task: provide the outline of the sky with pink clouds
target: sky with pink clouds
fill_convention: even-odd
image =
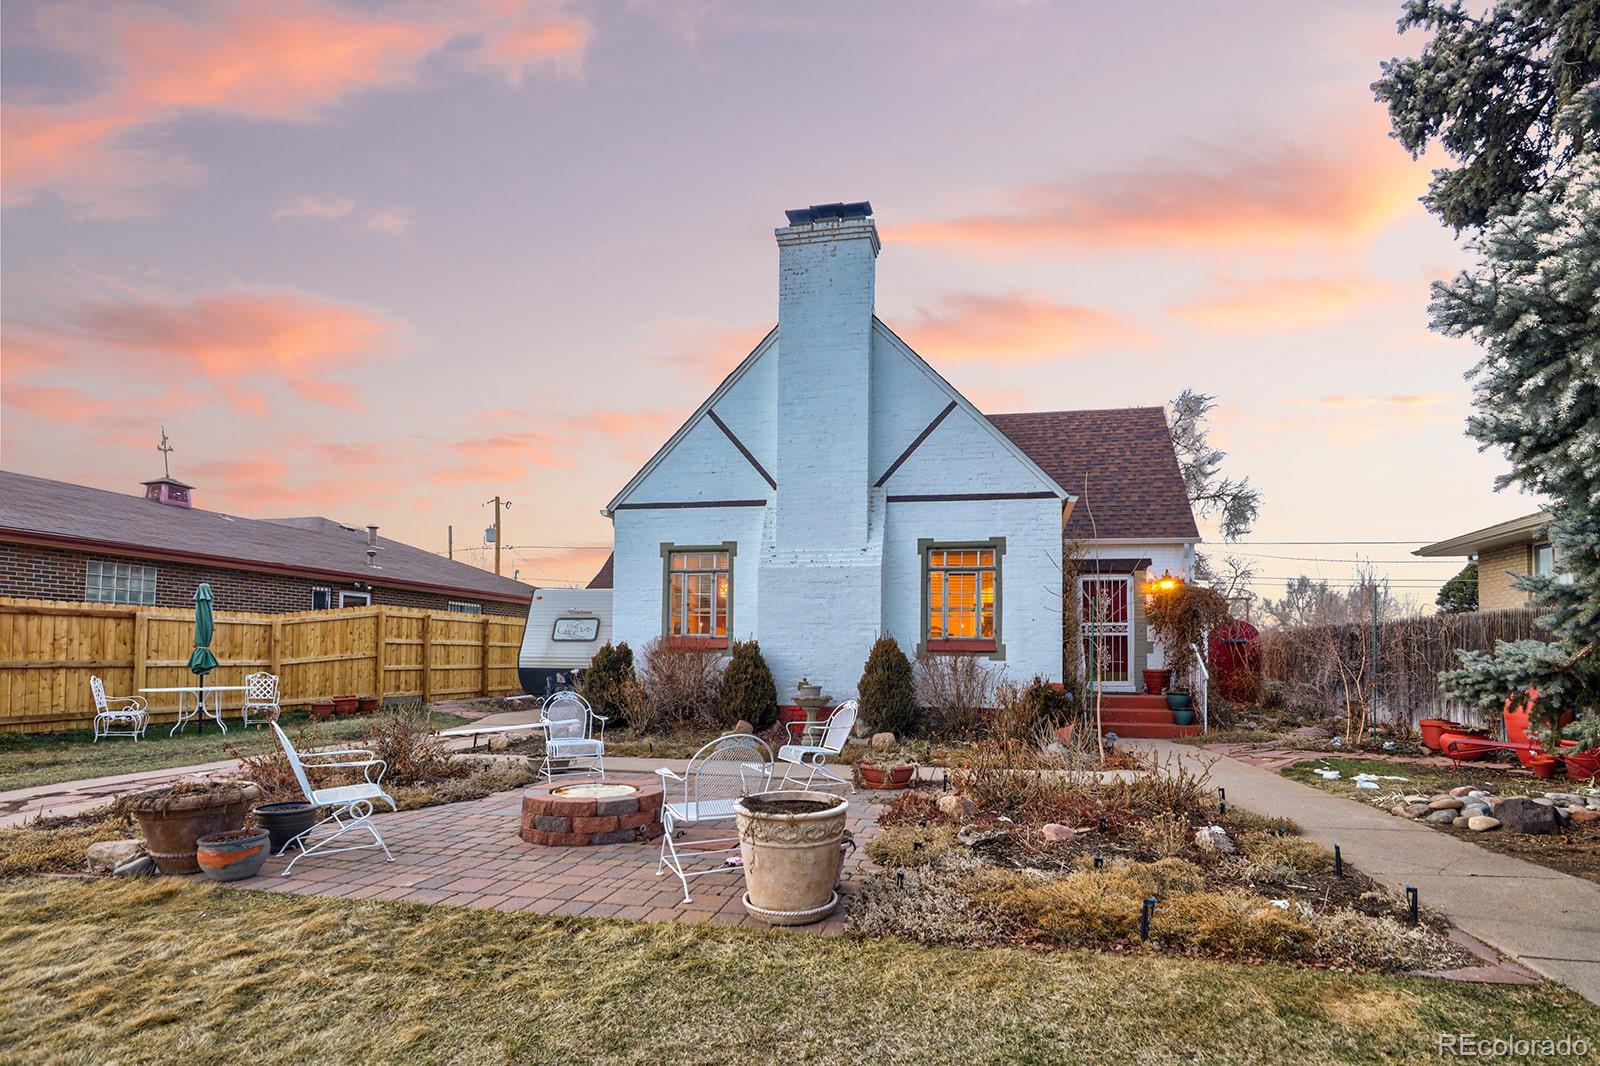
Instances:
[[[1395,145],[1368,88],[1380,59],[1418,47],[1395,35],[1396,1],[1118,5],[1037,2],[829,4],[462,2],[6,3],[0,29],[0,312],[0,463],[12,470],[127,491],[160,472],[160,426],[173,438],[173,474],[195,485],[199,506],[256,516],[320,513],[441,552],[452,524],[459,556],[480,563],[490,495],[508,496],[506,570],[542,584],[588,579],[611,536],[598,510],[767,330],[776,316],[776,227],[786,207],[870,198],[880,227],[878,314],[985,411],[1155,404],[1189,386],[1218,396],[1214,438],[1266,496],[1250,552],[1269,595],[1298,572],[1347,580],[1355,556],[1407,560],[1407,545],[1299,546],[1262,542],[1438,539],[1533,510],[1536,502],[1491,488],[1504,463],[1463,436],[1473,347],[1426,331],[1427,286],[1465,261],[1460,245],[1416,203],[1429,169]],[[1379,566],[1423,603],[1454,565],[1406,560]]]

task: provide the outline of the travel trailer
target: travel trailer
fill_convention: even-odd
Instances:
[[[525,693],[541,697],[576,684],[597,649],[612,639],[612,589],[541,588],[534,592],[518,660],[519,680]]]

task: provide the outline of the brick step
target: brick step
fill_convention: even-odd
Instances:
[[[1156,708],[1163,709],[1167,708],[1165,695],[1136,694],[1104,694],[1101,698],[1101,705],[1103,710],[1127,708]]]
[[[1101,714],[1102,720],[1107,723],[1115,721],[1133,724],[1173,724],[1173,712],[1164,706],[1158,708],[1138,707],[1134,708],[1118,707],[1113,708],[1103,707]]]
[[[1175,739],[1181,737],[1198,735],[1202,729],[1198,723],[1187,726],[1179,726],[1169,721],[1164,724],[1142,723],[1120,723],[1114,724],[1108,720],[1104,724],[1105,732],[1115,732],[1120,739]]]

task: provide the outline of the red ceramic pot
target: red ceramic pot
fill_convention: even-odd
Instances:
[[[1570,779],[1584,781],[1593,781],[1600,776],[1600,748],[1594,748],[1582,752],[1564,749],[1562,755],[1567,775]]]
[[[907,788],[917,769],[916,764],[902,764],[885,767],[867,761],[857,764],[864,787],[877,790],[897,790]]]
[[[1158,695],[1166,691],[1170,684],[1172,672],[1170,669],[1146,669],[1141,672],[1146,693],[1153,695]]]
[[[1421,742],[1424,747],[1437,751],[1442,750],[1441,733],[1447,730],[1463,735],[1471,735],[1474,731],[1470,730],[1458,723],[1447,719],[1420,719],[1418,724],[1421,736]]]
[[[1540,754],[1532,756],[1528,766],[1536,778],[1544,779],[1553,778],[1562,764],[1562,759]]]

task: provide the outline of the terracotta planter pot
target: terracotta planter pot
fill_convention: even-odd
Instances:
[[[307,802],[281,802],[257,806],[252,813],[258,825],[268,832],[272,851],[276,853],[282,850],[293,838],[311,827],[320,817],[320,809]]]
[[[1533,756],[1528,767],[1536,778],[1546,779],[1553,778],[1562,764],[1562,759],[1540,754]]]
[[[898,790],[907,788],[914,777],[917,768],[915,764],[897,764],[888,767],[869,762],[862,762],[857,764],[864,787],[879,790]]]
[[[381,702],[379,697],[365,696],[358,698],[357,705],[357,713],[364,715],[370,715],[377,712]]]
[[[197,842],[196,859],[200,869],[212,880],[220,882],[238,881],[255,876],[260,870],[270,851],[269,833],[263,829],[225,832],[202,837]]]
[[[1594,748],[1586,751],[1563,750],[1562,756],[1567,775],[1571,780],[1586,781],[1593,781],[1600,776],[1600,748]]]
[[[775,925],[801,925],[823,920],[836,908],[840,897],[834,887],[839,872],[846,829],[847,800],[828,793],[806,790],[779,790],[740,799],[734,804],[746,889],[743,901],[748,913],[759,921]],[[793,801],[798,806],[821,804],[821,810],[795,812],[762,809]]]
[[[1418,722],[1422,746],[1437,751],[1442,749],[1441,734],[1448,730],[1460,735],[1471,735],[1475,732],[1454,721],[1443,719],[1422,719]]]
[[[338,696],[333,698],[334,713],[339,716],[350,716],[356,714],[359,703],[359,697],[352,695]]]
[[[132,802],[133,813],[139,824],[148,850],[160,872],[168,874],[191,874],[201,870],[196,858],[197,842],[202,836],[242,829],[248,804],[241,789],[228,797],[200,794],[172,798],[161,806],[142,806],[137,795]],[[159,789],[143,795],[150,797],[167,790]]]
[[[333,701],[319,701],[311,704],[311,712],[313,717],[320,719],[333,717],[335,713],[335,706]]]
[[[1146,669],[1141,672],[1146,694],[1158,695],[1164,692],[1170,683],[1172,671],[1168,669]]]

